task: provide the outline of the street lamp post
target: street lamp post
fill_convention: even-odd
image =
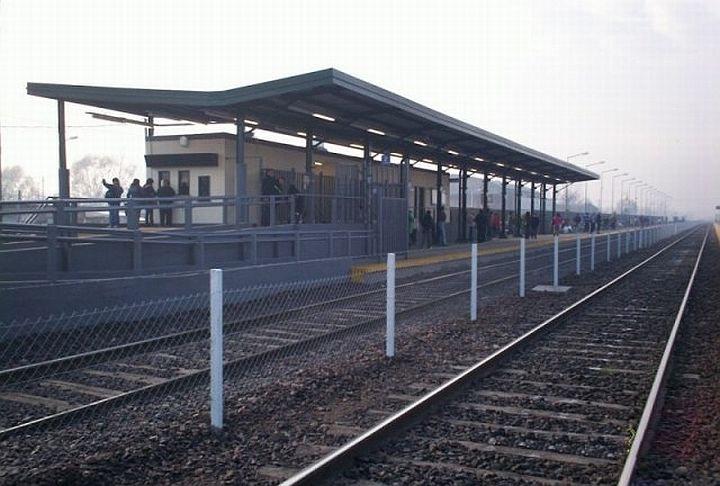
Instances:
[[[627,173],[621,173],[623,174],[618,174],[613,176],[611,179],[611,214],[615,213],[614,212],[614,182],[616,178],[626,176],[629,174]]]
[[[568,209],[569,187],[573,184],[569,182],[568,183],[565,189],[566,193],[565,194],[565,212],[567,218]],[[585,156],[589,155],[589,152],[585,151],[586,152],[577,153],[566,157],[566,161],[570,164],[570,159],[573,158],[581,156]]]
[[[603,196],[602,198],[603,190],[603,175],[606,173],[613,172],[619,170],[618,168],[613,168],[601,172],[600,175],[600,186],[599,207],[599,213],[602,214],[603,212]]]
[[[588,198],[587,195],[587,189],[589,182],[585,182],[585,195],[584,212],[587,213]],[[594,166],[603,164],[607,161],[603,160],[602,160],[600,161],[594,162],[583,167],[588,168]]]

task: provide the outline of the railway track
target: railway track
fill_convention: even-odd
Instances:
[[[0,424],[0,437],[124,402],[129,399],[175,390],[179,387],[203,383],[207,380],[208,332],[207,328],[193,328],[81,353],[0,370],[0,409],[6,409]],[[276,308],[275,304],[258,303],[245,309],[253,309],[254,315],[226,323],[225,354],[227,371],[237,370],[304,349],[319,342],[366,330],[370,326],[384,322],[384,288],[367,289],[363,286],[348,286],[326,292],[317,292],[318,302],[304,302],[288,309]],[[397,310],[399,314],[412,312],[444,299],[450,299],[468,292],[468,270],[462,270],[412,281],[410,277],[397,288]],[[484,279],[483,288],[497,286],[517,278],[515,256],[500,256],[497,262],[485,264],[481,269]],[[534,250],[528,254],[529,273],[548,272],[548,256],[541,250]],[[574,265],[574,247],[568,247],[562,253],[562,266]],[[291,291],[280,300],[285,304],[298,304]]]
[[[636,450],[642,438],[632,441],[636,432],[644,434],[657,390],[656,368],[667,359],[666,343],[675,333],[708,232],[696,230],[669,245],[629,271],[557,314],[520,338],[436,388],[430,376],[424,388],[435,390],[424,396],[391,397],[409,404],[401,411],[364,432],[323,459],[285,481],[284,485],[315,484],[332,479],[333,484],[444,484],[496,484],[604,484],[617,482],[625,466],[624,478],[630,476],[634,465],[624,463],[631,443]]]

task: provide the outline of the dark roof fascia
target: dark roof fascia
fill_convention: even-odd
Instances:
[[[136,107],[143,104],[203,108],[240,107],[262,99],[307,91],[319,88],[338,87],[420,119],[469,136],[563,169],[580,174],[586,179],[599,179],[597,174],[486,131],[427,107],[401,96],[332,68],[228,90],[209,92],[126,88],[116,88],[38,83],[27,83],[27,94],[54,99],[62,99],[79,103],[126,103]],[[574,177],[576,181],[584,178]]]

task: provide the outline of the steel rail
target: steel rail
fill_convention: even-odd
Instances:
[[[153,384],[77,407],[11,427],[0,430],[0,441],[6,437],[20,433],[25,433],[38,427],[49,426],[62,420],[74,418],[87,411],[103,409],[121,405],[124,401],[138,399],[157,393],[176,391],[183,386],[193,386],[209,381],[210,368],[206,368],[184,376],[173,378],[158,384]],[[345,328],[330,332],[294,343],[224,363],[223,368],[225,374],[234,371],[251,362],[255,365],[259,365],[276,357],[297,351],[301,351],[309,344],[313,344],[330,339],[335,339],[347,336],[366,332],[369,328],[386,324],[384,316],[349,326]],[[398,316],[412,313],[438,303],[469,292],[469,289],[452,293],[415,305],[397,313]],[[484,283],[481,288],[491,286],[515,278],[514,276],[507,276]]]
[[[652,437],[651,427],[661,408],[662,400],[664,396],[665,388],[670,371],[670,363],[676,340],[700,263],[702,258],[710,230],[708,226],[700,251],[698,255],[682,301],[680,305],[668,340],[643,411],[632,445],[625,462],[621,476],[618,482],[618,486],[629,486],[635,474],[637,464],[641,456],[646,450]]]
[[[84,412],[119,406],[127,400],[139,399],[157,393],[177,391],[176,387],[189,386],[209,381],[210,368],[206,368],[184,376],[173,378],[158,384],[153,384],[44,417],[1,430],[0,439],[19,433],[25,433],[38,427],[49,426],[62,420],[77,417]],[[227,372],[233,371],[252,361],[256,366],[284,353],[299,351],[307,345],[329,339],[333,339],[364,332],[369,328],[386,323],[383,316],[291,344],[224,363],[223,369]],[[437,303],[469,293],[471,289],[467,288],[456,292],[446,294],[397,312],[398,316],[412,313]],[[279,313],[280,316],[306,309],[310,309],[385,291],[381,289],[314,304]],[[432,277],[416,282],[398,285],[397,288],[434,282],[443,278],[470,273],[466,270],[447,275]],[[517,275],[514,274],[485,282],[478,288],[485,288],[515,279]],[[670,245],[666,249],[685,238],[687,234]],[[505,347],[488,358],[492,358],[505,349]],[[490,265],[487,267],[507,265],[504,263]],[[550,267],[551,265],[536,270],[539,271]],[[657,255],[666,250],[662,249]],[[189,332],[199,332],[194,330]]]
[[[493,371],[498,364],[561,324],[563,320],[588,304],[597,296],[625,280],[635,272],[644,267],[671,248],[690,236],[694,232],[690,231],[604,285],[593,291],[521,336],[421,398],[333,452],[281,483],[281,486],[316,485],[328,480],[336,473],[351,464],[355,458],[365,452],[376,448],[381,442],[407,428],[431,410],[436,408],[468,387],[471,383]]]

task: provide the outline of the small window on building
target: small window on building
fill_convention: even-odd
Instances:
[[[170,171],[168,171],[162,170],[164,171],[159,171],[158,174],[157,188],[162,187],[162,180],[166,180],[170,181]]]
[[[198,197],[204,197],[209,198],[210,194],[210,176],[204,175],[206,176],[198,176]]]
[[[182,170],[178,172],[178,195],[190,195],[190,170]]]

